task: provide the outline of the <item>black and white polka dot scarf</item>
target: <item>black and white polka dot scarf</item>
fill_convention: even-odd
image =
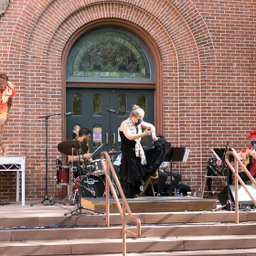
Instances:
[[[139,139],[135,139],[135,153],[136,157],[140,157],[141,159],[141,163],[142,165],[146,165],[147,163],[144,150],[140,142],[141,142],[141,138],[137,138]],[[137,134],[137,130],[135,126],[133,124],[130,118],[128,118],[128,122],[129,128],[132,134],[135,135]],[[137,126],[138,130],[138,134],[142,133],[142,130],[141,125],[139,125]]]

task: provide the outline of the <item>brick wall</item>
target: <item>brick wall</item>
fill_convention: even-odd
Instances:
[[[0,22],[0,55],[1,71],[6,71],[18,90],[3,139],[9,146],[9,156],[27,156],[26,197],[32,199],[44,197],[45,181],[45,123],[38,116],[62,111],[63,102],[62,87],[62,57],[68,40],[81,28],[97,20],[101,21],[107,18],[126,21],[147,33],[155,43],[160,54],[162,63],[161,71],[163,94],[163,133],[174,146],[186,146],[192,150],[188,163],[175,164],[174,168],[182,172],[187,183],[195,189],[202,185],[207,159],[211,154],[208,147],[224,147],[227,141],[238,150],[247,144],[246,137],[250,130],[255,129],[255,105],[253,101],[255,94],[255,12],[256,2],[251,0],[239,1],[229,0],[225,1],[191,0],[148,1],[122,0],[81,1],[61,0],[13,0]],[[61,188],[54,192],[55,158],[59,155],[56,146],[62,139],[62,123],[60,119],[53,119],[49,124],[49,194],[61,195]],[[13,174],[0,174],[0,198],[15,199],[15,178]]]

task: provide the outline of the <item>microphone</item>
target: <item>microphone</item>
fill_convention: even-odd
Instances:
[[[64,113],[61,115],[66,116],[73,115],[75,113],[73,112],[66,112],[68,113]]]
[[[108,112],[113,113],[118,113],[118,111],[116,110],[111,109],[107,109]]]

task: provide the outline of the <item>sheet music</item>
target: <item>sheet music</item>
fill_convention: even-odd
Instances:
[[[120,166],[121,165],[122,155],[123,154],[119,154],[113,164],[113,165],[118,166]]]
[[[187,162],[190,151],[191,150],[186,148],[185,151],[182,162]]]

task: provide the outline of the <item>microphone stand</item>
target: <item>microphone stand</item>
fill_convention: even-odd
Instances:
[[[233,208],[233,204],[231,198],[231,191],[229,186],[231,181],[231,185],[232,183],[232,173],[229,172],[231,172],[225,161],[225,155],[228,150],[228,146],[229,142],[227,142],[224,152],[224,153],[222,157],[223,168],[227,167],[228,168],[227,171],[227,187],[228,199],[226,205],[227,210],[232,211],[234,207]],[[226,206],[221,207],[223,208]],[[225,175],[224,172],[223,175]]]
[[[62,204],[64,205],[66,204],[59,201],[52,200],[52,199],[48,197],[48,121],[49,117],[56,116],[60,116],[58,115],[65,116],[67,115],[64,113],[57,113],[59,114],[55,114],[42,116],[38,117],[40,118],[45,118],[45,122],[46,136],[46,142],[45,155],[46,159],[45,163],[46,169],[46,176],[45,197],[40,201],[30,205],[33,206],[37,204],[44,204],[44,202],[49,201],[49,204],[47,205],[52,205],[56,203]]]

